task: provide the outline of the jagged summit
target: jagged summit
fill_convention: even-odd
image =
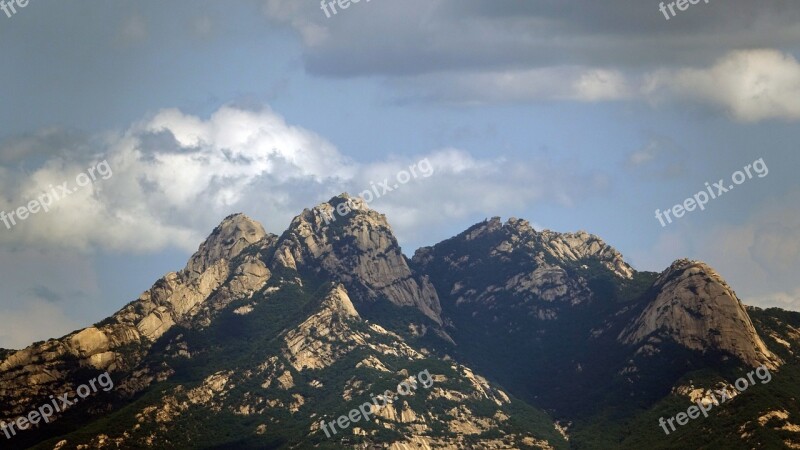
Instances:
[[[473,240],[493,234],[504,230],[508,234],[524,235],[529,234],[535,234],[536,232],[527,220],[519,219],[512,217],[504,224],[499,216],[494,216],[476,224],[470,227],[460,235],[466,240]]]
[[[310,209],[306,209],[294,219],[293,223],[299,219],[314,225],[316,225],[319,230],[323,224],[325,225],[348,222],[355,219],[359,215],[367,214],[374,215],[385,218],[385,216],[371,209],[366,201],[359,197],[354,197],[344,192]]]
[[[306,209],[292,221],[289,228],[282,237],[275,252],[275,263],[291,269],[310,268],[320,272],[343,284],[362,301],[373,301],[383,297],[398,306],[413,306],[436,322],[441,323],[441,308],[436,291],[426,277],[413,274],[385,216],[368,208],[363,200],[342,194],[312,209]]]
[[[460,234],[433,247],[423,247],[414,254],[414,261],[424,265],[430,258],[435,248],[449,245],[458,242],[468,243],[472,241],[483,240],[487,242],[498,242],[492,254],[501,255],[517,251],[528,253],[541,264],[548,258],[567,263],[574,263],[587,259],[595,260],[621,278],[630,279],[634,273],[634,269],[626,263],[620,253],[597,236],[581,231],[574,233],[562,233],[546,230],[537,232],[527,220],[511,217],[504,224],[500,217],[492,217],[472,226]]]
[[[575,262],[585,259],[592,259],[598,261],[602,265],[612,271],[620,278],[631,279],[635,270],[624,260],[621,253],[597,236],[583,231],[579,231],[575,233],[561,233],[545,230],[538,235],[542,244],[550,254],[562,260]]]
[[[197,252],[192,256],[184,270],[188,274],[199,275],[216,262],[222,259],[229,259],[237,254],[250,245],[266,237],[267,233],[261,224],[241,213],[237,213],[226,217],[213,231],[210,235],[200,246]]]

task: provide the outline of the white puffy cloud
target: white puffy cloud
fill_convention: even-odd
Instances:
[[[714,63],[711,67],[700,69],[689,68],[677,70],[663,70],[650,74],[645,82],[644,91],[650,97],[658,101],[664,101],[676,95],[681,101],[697,101],[725,111],[738,120],[746,122],[754,122],[767,119],[777,119],[794,120],[800,119],[800,64],[794,56],[770,49],[733,51]]]
[[[0,243],[7,247],[62,247],[121,251],[150,252],[172,247],[192,252],[216,224],[230,213],[242,211],[263,222],[267,229],[279,234],[302,208],[312,206],[344,191],[355,195],[387,180],[392,192],[380,193],[372,207],[389,214],[399,236],[413,237],[426,227],[478,213],[501,213],[519,210],[535,202],[552,201],[572,206],[576,199],[603,188],[608,180],[577,167],[542,159],[525,162],[478,158],[460,149],[444,149],[365,164],[348,159],[333,144],[311,131],[286,123],[282,117],[268,109],[254,111],[225,106],[205,119],[171,109],[163,110],[120,133],[92,137],[86,145],[96,150],[91,155],[72,153],[51,158],[30,173],[0,167],[0,210],[11,211],[37,198],[51,186],[68,182],[75,191],[50,205],[50,211],[34,214],[7,231],[0,221]],[[105,160],[112,171],[89,186],[76,188],[76,177]],[[396,177],[404,171],[411,175],[411,165],[417,165],[415,174],[404,183]],[[429,162],[431,174],[427,166],[418,165],[421,160]]]
[[[67,182],[74,190],[76,177],[101,160],[107,161],[114,175],[107,179],[100,179],[53,203],[48,213],[40,212],[18,223],[10,230],[0,229],[0,242],[11,244],[71,246],[85,249],[94,246],[110,249],[152,251],[171,245],[189,250],[194,248],[220,218],[242,207],[242,200],[261,179],[268,179],[274,184],[297,182],[322,188],[352,176],[353,167],[332,145],[312,132],[286,124],[283,118],[269,110],[255,112],[223,107],[206,120],[183,114],[175,110],[166,110],[132,126],[123,133],[97,139],[101,151],[90,157],[58,157],[47,161],[31,173],[3,169],[0,173],[0,209],[12,211],[39,197],[50,186]]]
[[[476,222],[490,216],[513,216],[536,205],[551,204],[569,208],[609,190],[610,180],[605,176],[574,163],[554,161],[546,158],[533,158],[529,160],[511,160],[501,157],[486,159],[478,158],[465,151],[453,148],[446,148],[423,155],[363,166],[351,183],[350,194],[355,195],[386,179],[391,187],[400,171],[410,172],[409,166],[418,165],[423,157],[434,171],[427,178],[417,169],[418,176],[370,203],[371,207],[385,214],[406,251],[411,252],[420,246],[433,244],[431,240],[444,239],[452,235],[452,225]]]

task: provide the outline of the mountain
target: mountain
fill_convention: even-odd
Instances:
[[[410,260],[403,254],[385,216],[344,193],[297,216],[280,236],[268,233],[261,225],[240,213],[225,218],[180,271],[166,274],[137,299],[96,325],[18,351],[0,350],[0,420],[8,422],[109,372],[114,389],[101,390],[10,439],[0,433],[3,448],[389,448],[393,449],[632,448],[800,448],[799,383],[800,313],[745,307],[721,276],[701,261],[678,260],[660,274],[635,271],[614,248],[592,234],[537,231],[525,220],[491,218],[450,239],[418,250]],[[658,418],[671,417],[733,383],[755,367],[761,367],[773,377],[665,436]],[[382,399],[388,389],[407,394]]]

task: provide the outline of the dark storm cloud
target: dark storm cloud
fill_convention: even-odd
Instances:
[[[730,50],[767,47],[792,52],[800,39],[800,32],[795,25],[800,18],[800,7],[787,1],[701,1],[667,21],[658,8],[660,2],[615,0],[602,2],[571,1],[467,0],[413,0],[400,2],[376,1],[354,4],[329,19],[320,11],[318,2],[310,2],[301,7],[281,9],[281,15],[273,13],[288,0],[268,0],[274,8],[265,8],[272,17],[296,28],[306,37],[305,60],[307,69],[313,73],[330,76],[387,75],[411,75],[447,71],[480,70],[513,70],[561,65],[601,66],[634,69],[707,64]],[[318,33],[321,26],[327,33]]]

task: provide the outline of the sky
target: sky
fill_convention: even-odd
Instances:
[[[526,218],[538,229],[592,232],[619,250],[637,270],[662,271],[678,258],[702,259],[722,274],[745,304],[800,310],[800,193],[798,144],[800,133],[800,4],[788,1],[703,0],[672,16],[659,10],[659,2],[542,0],[363,0],[344,9],[307,0],[153,1],[121,2],[32,0],[9,17],[0,11],[0,212],[16,211],[46,193],[61,194],[48,207],[0,229],[0,348],[19,348],[96,323],[137,297],[166,273],[179,270],[215,226],[227,215],[240,211],[261,222],[270,233],[281,234],[295,215],[344,191],[356,195],[389,179],[388,187],[369,206],[386,214],[406,254],[453,236],[490,216]],[[433,171],[395,184],[397,174],[428,163]],[[693,210],[665,221],[663,213],[679,203]],[[701,191],[715,193],[700,210]]]

